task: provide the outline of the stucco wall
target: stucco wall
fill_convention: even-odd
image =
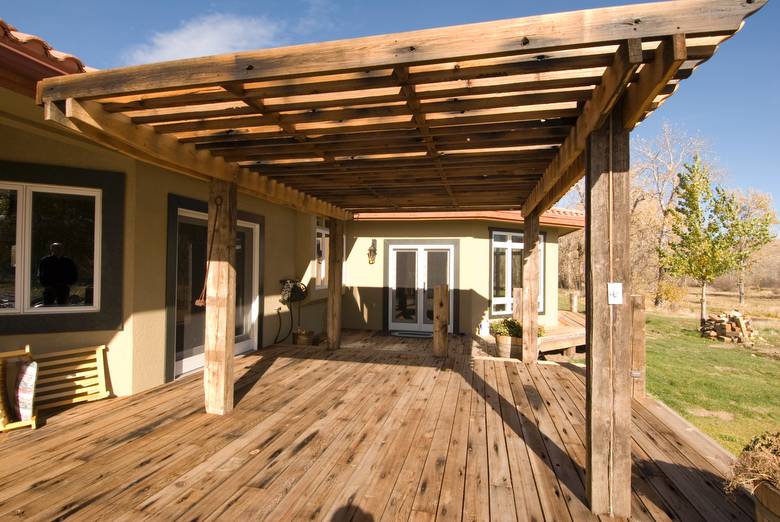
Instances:
[[[12,350],[29,343],[36,353],[99,344],[108,344],[108,363],[112,389],[118,396],[134,393],[165,382],[166,335],[165,289],[168,193],[172,193],[205,201],[208,194],[208,183],[139,162],[85,141],[43,121],[42,110],[27,98],[0,88],[0,160],[123,172],[125,176],[125,197],[123,298],[123,324],[120,330],[26,335],[0,335],[0,350]],[[276,310],[279,305],[280,278],[304,278],[309,267],[313,246],[313,217],[239,193],[238,209],[264,216],[264,249],[262,345],[272,344],[277,328]],[[321,332],[324,305],[305,307],[305,326]]]
[[[522,226],[497,222],[471,221],[407,221],[385,222],[360,221],[348,223],[346,228],[347,242],[345,270],[344,327],[353,328],[382,329],[385,310],[383,306],[386,264],[385,240],[419,239],[449,239],[458,241],[458,248],[456,272],[459,297],[459,330],[463,333],[474,331],[483,318],[488,317],[490,276],[490,229],[495,228],[505,230],[522,230]],[[558,296],[557,292],[558,236],[556,229],[542,227],[545,237],[545,312],[538,317],[541,325],[553,325],[557,323]],[[377,241],[377,255],[375,264],[369,264],[367,253],[373,238]]]

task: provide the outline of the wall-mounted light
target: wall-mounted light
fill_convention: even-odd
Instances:
[[[372,239],[371,245],[368,250],[368,261],[371,265],[375,264],[377,253],[377,241],[376,239]]]

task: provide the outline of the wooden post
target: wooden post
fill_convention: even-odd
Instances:
[[[578,299],[579,295],[577,291],[571,291],[569,295],[570,297],[570,310],[575,313],[577,313],[579,309],[578,303]]]
[[[588,137],[586,169],[586,289],[587,382],[586,405],[587,429],[587,491],[591,509],[595,514],[626,518],[630,516],[631,494],[631,338],[629,227],[630,218],[629,135],[613,112],[601,127]],[[607,296],[611,287],[614,297]]]
[[[632,357],[631,377],[633,381],[632,394],[633,398],[644,398],[646,395],[646,355],[645,332],[645,299],[643,295],[631,295],[632,326],[631,335]]]
[[[328,274],[328,309],[327,326],[328,348],[334,350],[340,347],[342,320],[342,271],[344,252],[344,221],[331,218],[330,223]]]
[[[518,287],[513,289],[513,305],[512,310],[513,318],[517,321],[522,324],[523,312],[523,287]]]
[[[434,293],[433,304],[434,308],[433,331],[433,355],[439,357],[446,357],[448,353],[449,306],[449,289],[447,284],[442,284],[434,287]]]
[[[204,353],[205,357],[204,370],[205,405],[207,413],[223,415],[233,410],[234,387],[233,376],[233,362],[235,338],[235,302],[236,292],[235,245],[237,212],[236,205],[236,184],[214,179],[210,183],[210,192],[208,204],[207,270]]]
[[[522,279],[523,283],[522,306],[522,324],[523,328],[522,361],[527,363],[534,362],[538,359],[538,307],[540,246],[539,245],[539,214],[535,212],[524,217],[523,266]]]

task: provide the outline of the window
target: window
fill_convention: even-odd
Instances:
[[[513,299],[513,289],[522,287],[523,253],[523,237],[522,233],[503,231],[493,231],[491,238],[492,269],[491,274],[491,315],[508,315],[512,313]],[[544,312],[544,238],[540,234],[540,260],[539,311]]]
[[[323,218],[318,217],[315,235],[315,289],[323,289],[328,287],[328,266],[330,239],[329,229],[327,226],[327,221]]]
[[[101,189],[3,182],[0,186],[0,314],[62,313],[100,311],[100,248],[101,212]]]

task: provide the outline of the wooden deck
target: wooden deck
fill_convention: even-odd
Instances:
[[[55,415],[36,431],[17,431],[0,437],[0,515],[3,520],[99,519],[118,520],[375,520],[591,520],[584,494],[584,376],[581,368],[548,363],[527,366],[503,360],[457,356],[444,361],[429,357],[431,341],[352,334],[345,335],[344,348],[334,353],[318,348],[276,347],[236,360],[237,408],[227,417],[205,415],[201,375],[195,375],[135,396],[86,404]],[[728,499],[720,490],[729,460],[725,452],[654,401],[633,403],[633,517],[638,520],[750,520],[753,506],[747,495]]]
[[[558,324],[554,327],[547,328],[544,336],[539,339],[539,352],[546,352],[581,346],[585,345],[586,341],[585,321],[586,319],[584,314],[568,311],[558,311]]]

